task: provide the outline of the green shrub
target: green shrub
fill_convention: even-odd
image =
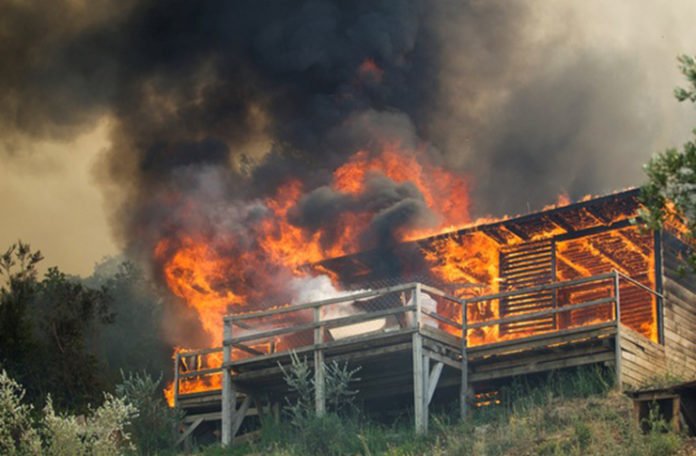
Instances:
[[[116,386],[116,394],[126,402],[136,408],[140,412],[128,428],[139,454],[145,455],[158,454],[168,450],[172,452],[178,436],[176,429],[180,417],[177,410],[169,408],[165,402],[161,393],[161,376],[156,380],[145,372],[125,373],[121,371],[122,382]]]
[[[32,418],[32,407],[22,403],[25,393],[23,388],[3,371],[0,374],[0,453],[10,455],[88,456],[114,456],[135,449],[126,430],[130,420],[137,416],[137,409],[120,398],[106,394],[102,405],[96,409],[90,407],[86,415],[78,417],[73,415],[56,413],[50,396],[40,417]]]

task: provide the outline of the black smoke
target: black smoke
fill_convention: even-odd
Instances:
[[[290,213],[290,221],[310,232],[325,230],[324,242],[330,244],[338,228],[331,224],[342,214],[369,210],[373,216],[361,240],[362,247],[390,244],[399,230],[438,224],[416,187],[373,175],[365,194],[357,197],[338,193],[329,187],[333,171],[358,149],[374,154],[386,140],[423,151],[429,161],[471,178],[476,213],[518,212],[547,203],[563,190],[574,198],[636,183],[639,169],[669,123],[650,112],[661,99],[670,97],[671,82],[661,85],[651,80],[647,74],[674,74],[673,68],[652,68],[652,54],[634,58],[648,47],[590,44],[581,6],[555,6],[497,1],[403,1],[173,0],[97,0],[89,2],[28,0],[0,3],[0,152],[6,160],[24,152],[31,140],[71,138],[94,127],[98,119],[109,118],[111,147],[102,155],[97,177],[110,210],[114,232],[127,252],[147,260],[159,239],[197,231],[216,242],[234,236],[237,248],[253,248],[253,227],[270,214],[262,202],[291,178],[304,182],[306,194]],[[656,86],[665,93],[645,94]]]

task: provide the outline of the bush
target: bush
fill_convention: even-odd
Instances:
[[[128,429],[133,441],[137,446],[139,454],[147,455],[156,454],[164,450],[174,450],[174,444],[178,437],[176,427],[180,417],[178,412],[174,409],[169,408],[165,402],[161,393],[161,377],[154,379],[146,373],[122,373],[122,382],[116,386],[116,394],[126,402],[139,410],[138,416],[134,418]]]
[[[55,412],[50,396],[42,414],[37,420],[32,418],[33,407],[22,403],[25,393],[23,388],[3,371],[0,374],[0,453],[4,455],[44,454],[52,456],[70,456],[74,455],[107,456],[118,455],[126,451],[134,449],[126,428],[132,418],[137,417],[137,410],[122,399],[106,394],[104,403],[96,409],[90,408],[87,415],[78,417],[73,415],[60,415]]]
[[[23,454],[40,454],[40,441],[38,433],[32,427],[31,415],[33,407],[22,403],[25,393],[22,387],[7,375],[4,369],[0,374],[0,454],[6,455]]]

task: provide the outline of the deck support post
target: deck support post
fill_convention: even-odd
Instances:
[[[236,393],[233,385],[230,367],[228,365],[231,361],[231,352],[232,346],[227,343],[232,337],[232,321],[224,321],[223,340],[223,365],[222,374],[223,378],[222,393],[222,402],[221,425],[222,429],[221,442],[223,446],[228,446],[232,443],[233,435],[232,433],[234,420],[234,415],[236,404]]]
[[[460,396],[460,417],[463,421],[467,418],[468,410],[468,394],[469,390],[468,371],[467,335],[468,331],[467,326],[467,301],[463,300],[461,304],[462,306],[462,321],[461,354],[462,358],[461,363],[461,373]]]
[[[423,387],[423,393],[422,397],[423,403],[423,416],[422,420],[423,424],[423,432],[426,433],[428,432],[429,422],[429,402],[428,397],[430,374],[430,358],[427,354],[423,354],[422,358],[423,360],[422,366],[423,382],[422,389]]]
[[[423,355],[422,336],[418,333],[414,333],[412,337],[413,353],[413,379],[414,401],[415,432],[421,434],[427,432],[427,426],[424,419],[425,414],[424,389],[424,380],[423,363],[424,359]]]
[[[621,319],[620,296],[620,285],[619,280],[620,278],[618,270],[614,270],[614,280],[613,288],[614,286],[615,310],[616,329],[615,340],[615,366],[616,386],[620,392],[622,389],[622,371],[621,367],[622,361],[621,336]]]
[[[322,349],[318,348],[314,350],[314,361],[315,405],[315,412],[318,417],[325,415],[325,371],[324,354]],[[322,325],[314,329],[314,342],[315,346],[323,343],[323,337],[324,329]],[[321,321],[320,307],[316,307],[313,309],[314,317],[314,322],[317,323]]]
[[[414,323],[416,331],[412,336],[413,374],[414,409],[415,431],[420,434],[427,432],[427,422],[426,417],[427,409],[425,406],[425,382],[424,363],[423,344],[422,337],[420,333],[421,319],[420,288],[420,283],[413,288],[413,296],[412,300],[416,308],[415,313]]]
[[[174,389],[174,398],[173,400],[174,408],[177,408],[178,406],[180,387],[179,383],[180,379],[179,377],[180,375],[181,354],[177,351],[175,355],[174,362],[174,383],[173,381]]]

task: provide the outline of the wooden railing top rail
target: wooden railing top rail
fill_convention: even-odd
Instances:
[[[463,326],[466,330],[495,325],[505,324],[523,321],[530,319],[536,319],[560,313],[572,311],[615,302],[617,298],[614,296],[610,296],[608,297],[586,302],[568,306],[564,306],[537,312],[528,313],[490,320],[481,321]]]
[[[656,291],[641,283],[627,275],[616,270],[616,273],[620,278],[625,280],[638,287],[643,289],[648,292],[662,299],[665,297],[660,293]]]
[[[286,306],[268,310],[234,315],[228,315],[224,317],[224,322],[235,322],[271,316],[308,309],[318,308],[323,306],[361,300],[391,293],[414,289],[418,286],[424,287],[421,283],[413,282],[392,287],[388,287],[380,289],[354,293],[341,296],[313,302]],[[444,292],[431,287],[427,287],[430,292],[437,290],[438,293],[444,295]],[[459,301],[455,298],[451,297],[452,300]]]
[[[540,285],[518,290],[514,290],[495,294],[479,296],[465,299],[463,301],[467,303],[472,303],[486,301],[527,294],[542,291],[575,286],[596,281],[602,281],[614,278],[616,273],[612,272],[603,274],[566,281],[558,282],[553,282],[548,284]]]

